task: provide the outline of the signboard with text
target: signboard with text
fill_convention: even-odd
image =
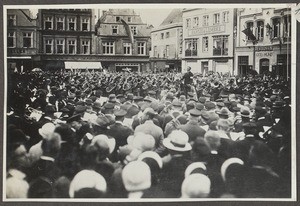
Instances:
[[[225,32],[225,25],[217,25],[215,26],[211,26],[198,28],[190,29],[188,31],[188,36],[195,36],[209,34],[220,33]]]

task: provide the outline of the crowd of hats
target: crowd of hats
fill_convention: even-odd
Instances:
[[[12,73],[8,75],[7,126],[6,198],[276,198],[286,198],[291,196],[291,128],[290,83],[282,77],[265,76],[232,77],[211,73],[205,76],[198,74],[194,76],[188,92],[183,89],[181,82],[182,74],[169,73],[165,74],[112,73],[104,74],[100,72],[58,72]]]

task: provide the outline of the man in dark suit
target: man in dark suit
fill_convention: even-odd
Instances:
[[[115,123],[111,125],[109,130],[107,130],[106,134],[111,137],[115,138],[116,142],[116,149],[117,149],[121,146],[123,146],[127,144],[127,140],[128,136],[132,135],[133,133],[132,129],[131,129],[123,124],[123,121],[126,114],[126,111],[121,109],[120,110],[116,110],[114,113],[115,117]]]
[[[200,111],[196,109],[193,109],[189,111],[190,115],[189,120],[186,124],[182,125],[179,126],[179,130],[180,129],[188,134],[189,138],[189,142],[193,142],[198,136],[203,137],[206,131],[199,125],[199,116],[201,115],[201,111]]]

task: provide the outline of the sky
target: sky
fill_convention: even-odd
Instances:
[[[171,11],[173,9],[135,9],[136,13],[140,14],[142,19],[144,23],[151,24],[155,27],[158,27],[168,15]],[[38,11],[38,9],[30,9],[33,15],[35,16]]]

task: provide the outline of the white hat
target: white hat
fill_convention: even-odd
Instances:
[[[235,163],[236,164],[244,165],[244,163],[241,159],[237,158],[230,158],[225,161],[224,162],[221,167],[221,175],[224,182],[226,178],[225,179],[226,171],[227,169],[230,165]]]
[[[53,132],[54,134],[55,126],[53,123],[47,123],[43,125],[42,128],[41,128],[38,130],[40,135],[44,138],[48,138],[48,136],[52,134]]]
[[[139,161],[135,161],[128,163],[124,168],[122,172],[122,180],[126,190],[129,192],[140,191],[148,189],[151,187],[151,171],[149,167],[145,162]]]
[[[200,162],[195,162],[191,164],[186,168],[185,173],[185,178],[187,178],[190,174],[191,176],[191,174],[194,170],[198,168],[202,169],[206,171],[207,169],[204,163]]]
[[[209,178],[205,175],[201,174],[191,174],[191,175],[184,179],[181,189],[182,195],[181,197],[184,198],[206,198],[210,194],[211,186],[211,182]]]
[[[134,137],[131,137],[127,140],[129,145],[133,146],[132,147],[137,149],[143,152],[146,151],[150,151],[154,149],[155,147],[155,140],[153,136],[149,134],[141,133],[143,132],[139,132],[135,134]]]
[[[189,138],[187,134],[187,133],[184,132],[180,130],[174,130],[168,137],[163,140],[163,145],[167,148],[171,150],[176,151],[182,152],[189,151],[193,148],[191,146],[188,142]]]
[[[101,140],[106,142],[109,148],[109,152],[110,154],[114,151],[116,143],[115,139],[113,138],[109,138],[105,135],[98,135],[94,137],[93,138],[91,142],[91,146],[92,145],[96,144],[97,141],[101,141]]]
[[[107,188],[107,184],[103,176],[96,172],[92,170],[83,170],[78,173],[77,173],[73,179],[70,184],[69,193],[70,197],[73,198],[75,193],[76,192],[84,188],[93,188],[103,192],[106,192]]]
[[[146,151],[139,155],[138,160],[142,161],[142,160],[146,158],[150,158],[154,159],[157,163],[160,169],[162,168],[163,164],[162,159],[156,152],[150,151]]]

